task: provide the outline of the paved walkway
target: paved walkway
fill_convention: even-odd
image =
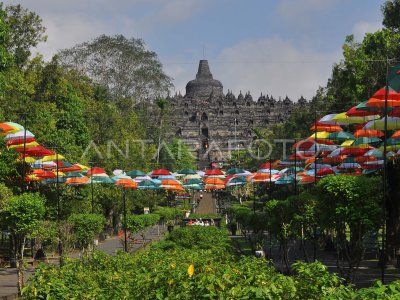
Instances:
[[[0,268],[0,300],[4,300],[17,299],[17,272],[15,268]],[[136,234],[133,242],[129,243],[129,251],[134,252],[150,242],[162,239],[166,230],[166,226],[152,226],[146,233],[144,242],[140,234]],[[101,251],[102,251],[111,255],[115,255],[119,251],[123,251],[123,241],[117,236],[112,236],[112,237],[101,242],[99,244],[96,248]],[[34,268],[30,266],[27,270],[25,277],[25,282],[34,272]],[[79,257],[79,252],[74,252],[68,256],[75,258]],[[58,257],[53,257],[55,258],[51,258],[51,262],[58,262]]]

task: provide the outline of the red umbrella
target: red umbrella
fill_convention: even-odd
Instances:
[[[224,175],[224,172],[218,169],[212,169],[210,170],[206,170],[205,175],[205,176],[216,175]]]
[[[370,98],[374,98],[384,100],[386,96],[386,88],[384,87],[380,89]],[[400,93],[396,92],[396,91],[389,87],[388,94],[388,99],[391,100],[400,100]]]
[[[263,164],[257,169],[271,169],[272,167],[270,163],[268,162],[267,162]]]
[[[8,146],[15,145],[22,145],[23,147],[24,141],[23,137],[22,139],[10,140],[6,142],[7,147]],[[31,142],[35,141],[35,138],[33,137],[27,137],[25,140],[25,142],[26,144]]]
[[[360,116],[360,117],[373,115],[377,115],[379,113],[375,111],[357,110],[357,106],[354,106],[346,112],[346,115],[350,117],[353,116]]]
[[[331,168],[322,168],[318,170],[316,174],[318,176],[324,176],[332,174],[336,174],[335,173]]]
[[[44,147],[39,145],[40,146],[36,146],[28,148],[25,149],[25,155],[28,156],[34,156],[38,157],[50,155],[54,155],[55,153],[52,151]],[[22,153],[24,152],[24,148],[17,148],[16,151],[20,153]]]
[[[380,130],[364,130],[360,129],[355,132],[354,137],[358,138],[361,137],[383,137],[384,135],[384,133]]]
[[[35,175],[38,177],[42,179],[47,179],[56,178],[57,176],[53,172],[49,171],[45,171],[41,172]]]
[[[372,147],[362,148],[346,147],[348,148],[344,148],[341,152],[341,154],[346,155],[360,156],[365,154],[368,151],[375,148]]]
[[[94,167],[90,169],[89,169],[87,173],[88,176],[93,175],[106,173],[106,171],[102,168],[98,167]]]
[[[165,169],[159,169],[152,171],[151,175],[153,176],[168,175],[172,175],[171,172]]]

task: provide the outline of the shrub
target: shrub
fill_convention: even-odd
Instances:
[[[104,216],[97,214],[72,214],[68,219],[72,226],[73,234],[76,242],[79,242],[81,249],[84,250],[88,248],[96,237],[103,229],[106,222]]]

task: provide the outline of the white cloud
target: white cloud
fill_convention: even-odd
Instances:
[[[382,29],[382,25],[381,22],[369,22],[363,21],[355,24],[352,29],[352,32],[354,36],[356,41],[362,41],[366,33],[372,33]]]
[[[341,49],[330,53],[319,53],[310,48],[298,47],[277,37],[257,40],[244,41],[222,51],[216,60],[209,62],[214,78],[220,80],[224,86],[225,94],[229,88],[237,96],[241,90],[243,94],[249,91],[255,100],[259,97],[260,93],[271,95],[277,98],[287,96],[296,102],[302,95],[309,100],[314,95],[319,86],[325,86],[330,75],[333,63],[339,60]],[[186,82],[194,78],[197,71],[197,66],[188,65],[184,68],[192,68],[190,77],[182,78],[187,75],[187,71],[175,74],[175,87],[184,94]]]
[[[317,11],[322,11],[330,9],[334,5],[338,5],[342,1],[334,0],[280,0],[277,9],[277,13],[278,11],[280,17],[284,18],[283,22],[300,23],[307,21],[307,16],[313,14]]]

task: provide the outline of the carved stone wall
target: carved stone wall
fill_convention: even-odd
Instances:
[[[296,105],[304,105],[307,101],[302,97],[294,104],[288,97],[277,100],[267,95],[262,95],[255,101],[250,93],[240,94],[236,97],[229,89],[227,94],[223,94],[223,86],[220,81],[213,79],[207,60],[200,60],[198,71],[195,79],[188,82],[185,96],[177,95],[168,98],[172,107],[173,131],[177,137],[181,138],[188,144],[199,161],[222,161],[227,159],[232,151],[248,147],[255,137],[253,129],[259,127],[265,128],[284,121],[290,114]]]

